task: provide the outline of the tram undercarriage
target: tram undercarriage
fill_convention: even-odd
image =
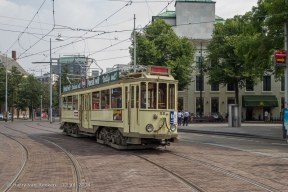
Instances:
[[[102,127],[97,130],[96,133],[91,133],[83,131],[80,131],[80,130],[77,124],[73,123],[65,123],[64,125],[59,128],[63,130],[63,134],[74,137],[96,137],[96,140],[98,143],[107,145],[117,149],[143,149],[154,148],[162,146],[169,146],[171,141],[172,142],[178,142],[177,138],[164,139],[146,138],[129,137],[125,137],[118,128],[108,127]]]

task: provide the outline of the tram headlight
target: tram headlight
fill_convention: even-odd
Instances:
[[[171,125],[170,129],[172,132],[176,131],[176,125],[172,124],[174,125]]]
[[[154,128],[152,124],[147,124],[146,126],[146,130],[147,132],[151,132],[155,129]]]

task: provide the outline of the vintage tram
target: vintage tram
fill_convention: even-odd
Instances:
[[[61,109],[61,128],[64,134],[76,137],[87,136],[95,136],[97,142],[119,149],[147,148],[168,145],[172,142],[178,142],[177,135],[177,91],[178,81],[171,76],[170,67],[150,66],[138,67],[135,73],[130,70],[123,70],[119,69],[90,79],[82,79],[80,82],[64,86],[63,89]]]

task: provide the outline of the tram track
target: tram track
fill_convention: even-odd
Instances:
[[[1,132],[0,133],[1,134],[10,139],[14,141],[19,145],[20,145],[24,152],[24,156],[22,164],[20,168],[13,178],[7,185],[5,189],[4,188],[3,192],[6,192],[10,190],[13,185],[19,177],[23,171],[27,163],[28,157],[28,151],[24,145],[23,144],[12,137],[8,135]]]
[[[218,167],[204,162],[196,159],[194,159],[178,153],[169,152],[165,151],[164,153],[168,153],[170,154],[181,158],[205,167],[215,171],[220,172],[226,175],[230,176],[239,180],[241,180],[257,187],[266,191],[272,192],[279,191],[271,187],[265,185],[265,184],[257,182],[251,179],[249,179],[245,177],[231,172]]]
[[[76,176],[76,181],[75,186],[77,186],[77,192],[81,192],[82,191],[81,186],[81,173],[78,162],[77,161],[75,157],[68,151],[63,148],[59,145],[49,140],[45,139],[42,137],[30,134],[28,134],[24,132],[14,129],[5,125],[4,127],[8,129],[13,130],[13,131],[21,133],[28,136],[34,137],[51,144],[55,146],[60,149],[60,150],[64,152],[64,153],[68,158],[71,162],[74,168],[74,169]],[[21,143],[16,140],[12,138],[14,137],[0,132],[2,134],[9,137],[10,138],[18,142],[19,143]],[[60,132],[56,132],[43,129],[38,129],[41,130],[42,130],[50,132],[58,133]],[[17,176],[17,177],[13,182],[17,179],[20,174],[17,173],[15,177],[14,178]],[[29,126],[25,124],[25,126],[32,128],[37,129],[37,128]],[[22,168],[21,173],[23,170]],[[12,186],[11,184],[10,187]],[[24,145],[23,146],[24,148]],[[27,152],[28,154],[28,151]]]

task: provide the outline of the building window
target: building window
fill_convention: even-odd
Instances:
[[[219,91],[219,84],[211,84],[211,91]]]
[[[263,91],[271,91],[271,76],[264,76],[263,79]]]
[[[212,97],[211,100],[211,112],[214,113],[218,113],[219,111],[219,98],[217,97]]]
[[[201,56],[196,56],[196,65],[198,68],[201,63]]]
[[[200,101],[200,97],[197,97],[196,100],[196,116],[200,116],[202,114],[203,116],[203,109],[204,103],[204,99],[202,96],[202,101],[201,103]],[[202,102],[202,107],[201,109],[201,104]]]
[[[197,76],[196,77],[196,91],[203,91],[204,89],[204,77],[202,76],[203,77]]]
[[[254,91],[254,86],[252,81],[246,80],[246,91]]]
[[[281,91],[285,91],[285,77],[282,77],[281,80]]]
[[[228,85],[227,83],[227,91],[235,91],[234,84],[233,83],[229,83]]]

